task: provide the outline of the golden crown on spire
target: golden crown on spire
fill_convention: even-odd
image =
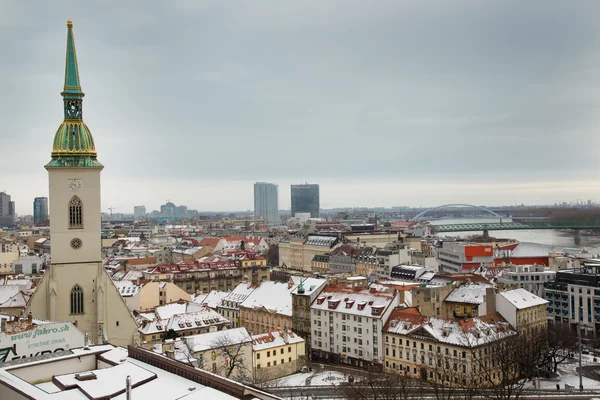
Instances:
[[[68,28],[72,28],[73,26],[73,24],[71,20],[68,20],[67,22],[67,26]]]

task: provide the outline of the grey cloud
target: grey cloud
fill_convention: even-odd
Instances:
[[[596,178],[595,154],[598,148],[600,61],[600,4],[593,1],[512,1],[492,2],[470,1],[382,1],[374,3],[340,0],[293,2],[262,1],[229,3],[210,1],[74,3],[56,2],[3,3],[0,19],[0,50],[5,57],[0,65],[0,117],[10,150],[1,152],[0,166],[4,171],[26,154],[30,159],[17,173],[26,176],[39,175],[49,156],[52,137],[62,118],[61,100],[66,18],[74,21],[82,84],[85,92],[84,115],[95,137],[107,180],[116,179],[124,169],[133,178],[147,183],[155,179],[191,180],[206,177],[230,180],[277,179],[281,180],[398,178],[400,163],[412,180],[450,179],[463,182],[485,179],[505,181],[507,175],[530,180]]]

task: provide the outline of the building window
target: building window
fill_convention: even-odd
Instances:
[[[69,229],[83,229],[83,220],[82,203],[78,196],[74,196],[69,203]]]
[[[78,285],[76,285],[72,288],[71,293],[70,306],[71,314],[84,314],[83,297],[83,289]]]

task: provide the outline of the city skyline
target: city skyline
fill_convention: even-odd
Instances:
[[[79,62],[87,70],[82,82],[91,94],[86,99],[86,121],[94,128],[97,151],[107,153],[102,206],[128,208],[141,203],[154,210],[167,199],[200,210],[252,210],[252,183],[265,180],[286,187],[301,180],[320,183],[322,208],[354,206],[428,206],[457,202],[477,204],[545,204],[577,198],[600,200],[600,185],[594,163],[600,102],[597,93],[600,71],[595,65],[600,43],[596,20],[600,5],[592,2],[569,8],[559,1],[505,2],[486,6],[470,1],[424,5],[389,1],[376,8],[353,2],[272,5],[269,1],[231,9],[217,2],[179,3],[176,8],[150,2],[142,16],[134,6],[114,7],[51,5],[41,2],[6,4],[0,24],[3,40],[0,50],[12,56],[0,66],[4,96],[0,113],[7,132],[19,132],[1,154],[0,167],[11,172],[2,188],[12,195],[19,215],[28,214],[33,197],[45,196],[47,173],[38,166],[45,162],[60,112],[59,85],[64,59],[62,31],[55,28],[68,17],[77,22],[83,40]],[[203,165],[219,165],[218,174],[196,166],[196,148],[221,149],[237,143],[226,151],[203,152]],[[279,208],[290,208],[289,194],[282,189]],[[321,157],[333,149],[344,155],[334,161]],[[178,40],[174,42],[157,27],[167,27]],[[27,149],[28,163],[19,163],[22,152],[11,149]],[[177,120],[177,134],[164,135]],[[165,199],[156,199],[156,188],[160,187]],[[259,155],[247,165],[247,154]],[[156,162],[166,156],[178,162]],[[169,61],[173,57],[183,57],[177,65]],[[27,118],[23,118],[22,104],[27,104]],[[172,76],[184,77],[173,85]]]

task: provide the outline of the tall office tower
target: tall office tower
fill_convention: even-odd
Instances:
[[[48,220],[48,197],[37,197],[34,200],[33,205],[34,225]]]
[[[15,219],[15,205],[14,201],[11,201],[11,196],[4,192],[0,192],[0,226],[10,226],[14,225]]]
[[[144,218],[146,214],[146,207],[142,205],[143,206],[135,206],[134,209],[134,220],[139,220]]]
[[[270,223],[275,223],[279,221],[278,202],[278,186],[272,183],[260,182],[254,183],[254,212],[255,216],[263,219]]]
[[[291,212],[293,217],[298,213],[310,213],[310,218],[319,218],[320,213],[319,184],[312,184],[304,183],[306,184],[291,185]]]

